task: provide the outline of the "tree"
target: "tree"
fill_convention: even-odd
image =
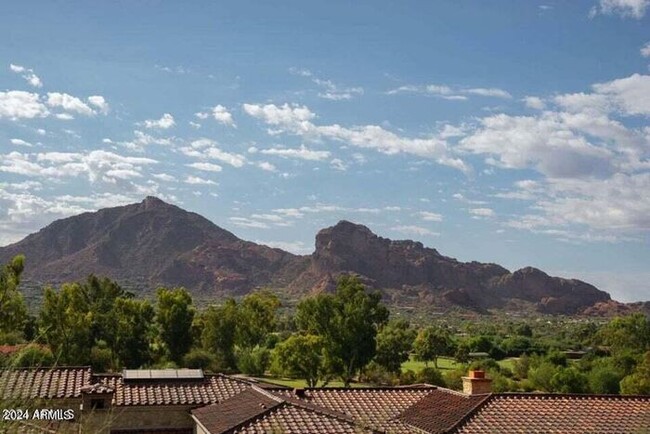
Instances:
[[[356,374],[375,356],[377,329],[388,320],[388,310],[380,302],[381,297],[380,293],[367,293],[364,285],[356,277],[344,276],[339,280],[335,294],[320,294],[302,301],[298,306],[296,316],[296,324],[304,333],[318,335],[324,339],[326,363],[329,371],[340,376],[347,388]]]
[[[236,336],[236,343],[241,347],[251,348],[264,343],[268,334],[275,330],[277,319],[277,311],[280,306],[279,299],[273,294],[267,291],[259,291],[251,293],[244,297],[239,307],[239,312]]]
[[[113,351],[117,356],[121,365],[127,368],[138,368],[150,362],[150,344],[152,337],[153,322],[155,314],[153,306],[147,301],[121,297],[116,299],[112,317],[114,318],[114,340]]]
[[[618,394],[620,391],[620,383],[622,379],[621,375],[609,366],[597,366],[589,373],[588,377],[589,387],[591,392],[599,394]]]
[[[620,383],[621,393],[626,394],[650,395],[650,350],[644,354],[643,360],[636,368],[632,374],[625,377]]]
[[[413,346],[416,360],[420,361],[424,361],[427,367],[429,361],[433,361],[436,369],[438,368],[437,362],[438,356],[449,354],[452,344],[451,338],[448,330],[438,327],[428,327],[420,331],[414,341]]]
[[[45,288],[45,296],[38,320],[41,333],[45,340],[50,346],[55,356],[61,363],[76,364],[87,364],[90,359],[90,352],[93,342],[91,331],[92,316],[89,310],[88,301],[82,286],[76,284],[63,284],[58,292],[51,287]]]
[[[274,350],[273,355],[282,371],[289,377],[305,379],[309,387],[316,387],[320,380],[327,382],[327,372],[324,353],[325,347],[325,343],[322,337],[314,335],[309,335],[295,334],[277,345]]]
[[[0,269],[0,340],[4,334],[19,332],[22,333],[25,324],[27,320],[27,309],[22,295],[18,289],[20,281],[20,277],[24,268],[24,256],[20,255],[13,258],[11,262]]]
[[[234,299],[229,299],[221,306],[210,306],[205,312],[203,316],[203,330],[201,335],[201,339],[203,347],[214,354],[224,367],[232,368],[236,368],[236,361],[234,351],[236,329],[238,325],[238,306]]]
[[[401,365],[409,359],[410,352],[412,349],[416,333],[410,326],[408,322],[403,320],[396,320],[388,323],[381,329],[377,336],[377,344],[375,360],[379,365],[385,368],[388,372],[397,373],[401,372]]]
[[[160,329],[160,336],[167,350],[170,359],[177,364],[181,362],[182,358],[189,350],[192,346],[192,324],[195,313],[191,296],[185,289],[181,288],[168,289],[164,288],[159,288],[157,292],[157,297],[156,320]]]
[[[636,313],[623,317],[618,317],[613,319],[600,330],[597,335],[597,339],[603,344],[611,347],[612,353],[616,353],[628,351],[634,351],[640,354],[650,350],[650,320],[643,313]]]
[[[566,368],[560,367],[551,378],[550,384],[553,392],[566,393],[583,393],[587,392],[588,386],[588,380],[586,376],[573,367]]]

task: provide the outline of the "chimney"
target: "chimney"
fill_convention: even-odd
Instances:
[[[485,371],[479,370],[470,370],[468,377],[462,377],[463,387],[463,393],[469,395],[473,395],[486,394],[491,393],[491,384],[492,380],[485,377]]]

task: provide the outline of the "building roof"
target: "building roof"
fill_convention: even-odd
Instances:
[[[149,381],[140,380],[136,382],[124,381],[122,375],[117,374],[113,375],[98,375],[94,377],[96,381],[114,389],[113,405],[120,406],[176,405],[208,405],[223,401],[251,387],[252,383],[247,381],[220,374],[206,375],[202,380],[190,379],[186,381],[179,379],[167,380],[153,379]]]
[[[399,418],[402,413],[437,389],[435,386],[425,386],[420,385],[413,387],[387,388],[321,388],[305,389],[300,399],[315,406],[348,416],[357,422],[378,431],[387,431],[395,433],[414,433],[413,427]]]
[[[357,433],[361,432],[372,433],[376,431],[362,425],[347,415],[316,406],[287,394],[277,393],[254,386],[249,389],[221,403],[198,409],[192,411],[193,418],[212,434],[253,433],[281,432],[286,433]]]
[[[508,394],[493,394],[477,410],[460,421],[454,432],[461,434],[483,434],[500,432],[529,434],[542,433],[546,434],[576,432],[586,432],[594,434],[617,433],[638,433],[650,431],[650,396],[587,395],[545,394]]]
[[[449,431],[460,420],[488,399],[491,395],[468,395],[446,389],[440,388],[432,391],[426,396],[401,413],[398,417],[399,420],[411,426],[419,428],[428,433],[444,433]]]
[[[64,368],[32,368],[4,369],[0,370],[0,401],[35,399],[74,398],[80,397],[82,387],[91,383],[91,367],[66,367]]]

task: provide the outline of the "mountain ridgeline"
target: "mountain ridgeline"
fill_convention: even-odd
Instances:
[[[552,277],[537,269],[529,267],[512,272],[498,265],[474,262],[462,263],[414,241],[395,241],[377,236],[365,226],[342,221],[317,233],[314,253],[302,256],[240,239],[201,216],[149,196],[140,203],[104,209],[59,220],[16,243],[0,248],[0,262],[5,263],[18,254],[25,254],[27,260],[23,278],[32,285],[40,283],[54,284],[85,279],[88,274],[106,276],[135,291],[148,291],[159,286],[183,286],[202,298],[244,294],[258,287],[269,287],[285,291],[293,296],[333,289],[338,275],[349,273],[357,274],[368,286],[381,290],[387,303],[404,307],[425,306],[442,309],[456,306],[472,310],[533,308],[543,313],[576,314],[595,305],[610,302],[610,295],[580,280]]]

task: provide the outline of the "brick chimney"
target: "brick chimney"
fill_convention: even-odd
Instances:
[[[470,395],[474,395],[491,393],[491,384],[492,380],[485,377],[485,371],[479,370],[470,370],[468,377],[462,377],[463,387],[463,393]]]

